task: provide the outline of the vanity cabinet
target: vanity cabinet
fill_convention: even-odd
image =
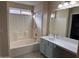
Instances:
[[[46,44],[45,49],[45,55],[50,58],[51,56],[52,58],[52,53],[51,53],[53,49],[52,46],[53,44],[46,40],[43,41],[47,41],[46,42],[45,46]]]
[[[40,42],[40,52],[46,56],[46,57],[51,58],[58,58],[63,57],[63,50],[58,46],[52,43],[47,40],[43,39],[41,39]]]
[[[40,44],[40,48],[41,54],[42,52],[45,56],[45,45],[46,47],[45,43],[46,45],[45,40],[41,39]]]
[[[40,45],[40,49],[41,53],[45,55],[47,57],[52,57],[52,52],[51,54],[52,48],[52,43],[49,43],[49,41],[42,39],[41,38]]]

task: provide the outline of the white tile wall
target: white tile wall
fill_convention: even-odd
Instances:
[[[23,15],[19,15],[9,14],[9,37],[10,41],[14,41],[26,39],[30,39],[31,37],[31,35],[32,31],[31,33],[32,25],[32,16]]]

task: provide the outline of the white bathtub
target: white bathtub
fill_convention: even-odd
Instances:
[[[38,42],[34,42],[33,39],[28,39],[30,40],[22,40],[11,42],[10,45],[9,56],[12,57],[13,57],[25,54],[32,52],[32,51],[39,50],[39,43]]]

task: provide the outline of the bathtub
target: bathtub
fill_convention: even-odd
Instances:
[[[20,55],[27,54],[33,51],[39,50],[39,43],[34,41],[32,40],[34,39],[30,39],[28,40],[22,40],[10,42],[10,43],[9,56],[11,57],[15,57]]]

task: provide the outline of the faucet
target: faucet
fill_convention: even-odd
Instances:
[[[52,33],[49,35],[52,36],[55,38],[56,38],[58,34]]]
[[[53,34],[54,38],[56,38],[56,34]]]
[[[49,35],[52,36],[55,38],[56,38],[56,34],[52,33]]]

